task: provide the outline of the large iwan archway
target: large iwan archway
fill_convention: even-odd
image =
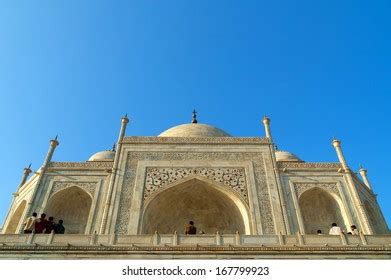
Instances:
[[[8,225],[5,231],[6,235],[8,232],[8,234],[17,233],[16,231],[19,224],[20,220],[21,219],[26,206],[26,202],[24,199],[18,206],[14,212]]]
[[[85,191],[78,187],[75,186],[67,188],[56,193],[51,197],[45,210],[47,217],[53,216],[57,222],[60,218],[64,221],[65,233],[85,233],[85,230],[91,206],[92,200],[90,196]]]
[[[346,227],[344,221],[339,204],[333,196],[326,191],[316,187],[304,192],[299,199],[299,203],[302,215],[305,231],[306,234],[316,234],[319,229],[324,233],[328,233],[332,223],[336,223],[342,228]]]
[[[199,234],[200,230],[208,234],[214,234],[218,231],[221,233],[234,233],[238,231],[243,234],[250,234],[250,228],[247,208],[228,187],[218,186],[214,183],[205,181],[201,179],[191,179],[187,181],[171,187],[160,192],[153,196],[146,204],[142,221],[142,233],[149,234],[153,233],[157,231],[164,234],[171,234],[176,231],[183,234],[186,224],[190,221],[194,221]]]

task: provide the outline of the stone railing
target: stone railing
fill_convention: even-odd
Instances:
[[[91,235],[76,234],[0,234],[0,246],[20,246],[24,245],[47,246],[130,246],[144,246],[148,247],[165,246],[187,246],[191,247],[202,246],[235,246],[244,247],[291,246],[309,246],[313,247],[336,246],[372,246],[391,247],[391,235],[360,235],[356,236],[348,235],[335,236],[331,235],[252,235],[228,234],[202,235],[162,234],[156,233],[152,235],[119,235],[113,234],[105,235],[89,234]]]

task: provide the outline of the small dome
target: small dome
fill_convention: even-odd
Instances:
[[[88,161],[112,161],[114,160],[115,152],[113,151],[101,151],[96,153],[89,158]]]
[[[285,161],[294,162],[292,161],[299,162],[303,162],[302,160],[295,155],[289,152],[285,151],[277,151],[275,152],[276,160],[279,161]]]
[[[195,123],[191,123],[189,124],[184,124],[173,127],[163,132],[158,136],[161,137],[230,137],[232,136],[222,130],[212,126],[205,124]]]

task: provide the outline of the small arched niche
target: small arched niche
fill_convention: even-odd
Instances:
[[[221,233],[231,234],[237,232],[250,234],[248,214],[246,207],[231,190],[227,190],[227,187],[218,186],[215,184],[198,179],[192,179],[159,192],[150,199],[145,206],[142,221],[142,233],[146,234],[150,234],[156,231],[163,234],[171,234],[176,231],[183,234],[185,227],[189,221],[194,221],[198,234],[201,230],[207,234],[214,234],[218,231]]]
[[[328,234],[330,228],[332,223],[337,223],[342,229],[345,225],[344,221],[339,204],[333,196],[328,192],[317,187],[311,189],[306,191],[301,195],[299,199],[299,203],[303,220],[305,232],[307,234],[316,234],[319,229],[325,234]]]
[[[54,194],[50,199],[46,207],[45,212],[48,217],[53,216],[57,222],[61,219],[64,221],[65,233],[69,233],[73,234],[80,233],[85,233],[85,230],[88,219],[92,201],[90,195],[80,188],[75,186],[74,186],[61,190]]]
[[[17,233],[17,228],[20,222],[23,222],[21,219],[25,209],[26,205],[26,200],[23,200],[18,206],[14,212],[6,229],[5,232],[7,234]]]

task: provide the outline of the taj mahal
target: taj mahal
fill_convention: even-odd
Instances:
[[[53,162],[52,157],[59,144],[59,139],[50,140],[49,148],[42,166],[34,172],[28,166],[24,169],[21,181],[15,192],[0,235],[0,259],[29,259],[154,258],[360,258],[391,259],[391,235],[364,168],[360,168],[357,173],[352,170],[344,156],[340,140],[333,139],[330,144],[336,152],[336,162],[307,162],[290,152],[278,150],[272,136],[269,117],[262,118],[265,133],[265,137],[236,137],[211,125],[199,123],[194,110],[191,122],[167,129],[157,136],[127,136],[126,129],[129,121],[126,115],[121,120],[118,139],[112,150],[97,152],[84,162]],[[64,220],[65,234],[23,234],[23,223],[33,212],[44,213]],[[189,220],[194,221],[199,232],[194,235],[184,235],[184,229]],[[339,235],[327,235],[332,223],[337,223],[345,232]],[[347,235],[351,225],[357,225],[359,235]]]

